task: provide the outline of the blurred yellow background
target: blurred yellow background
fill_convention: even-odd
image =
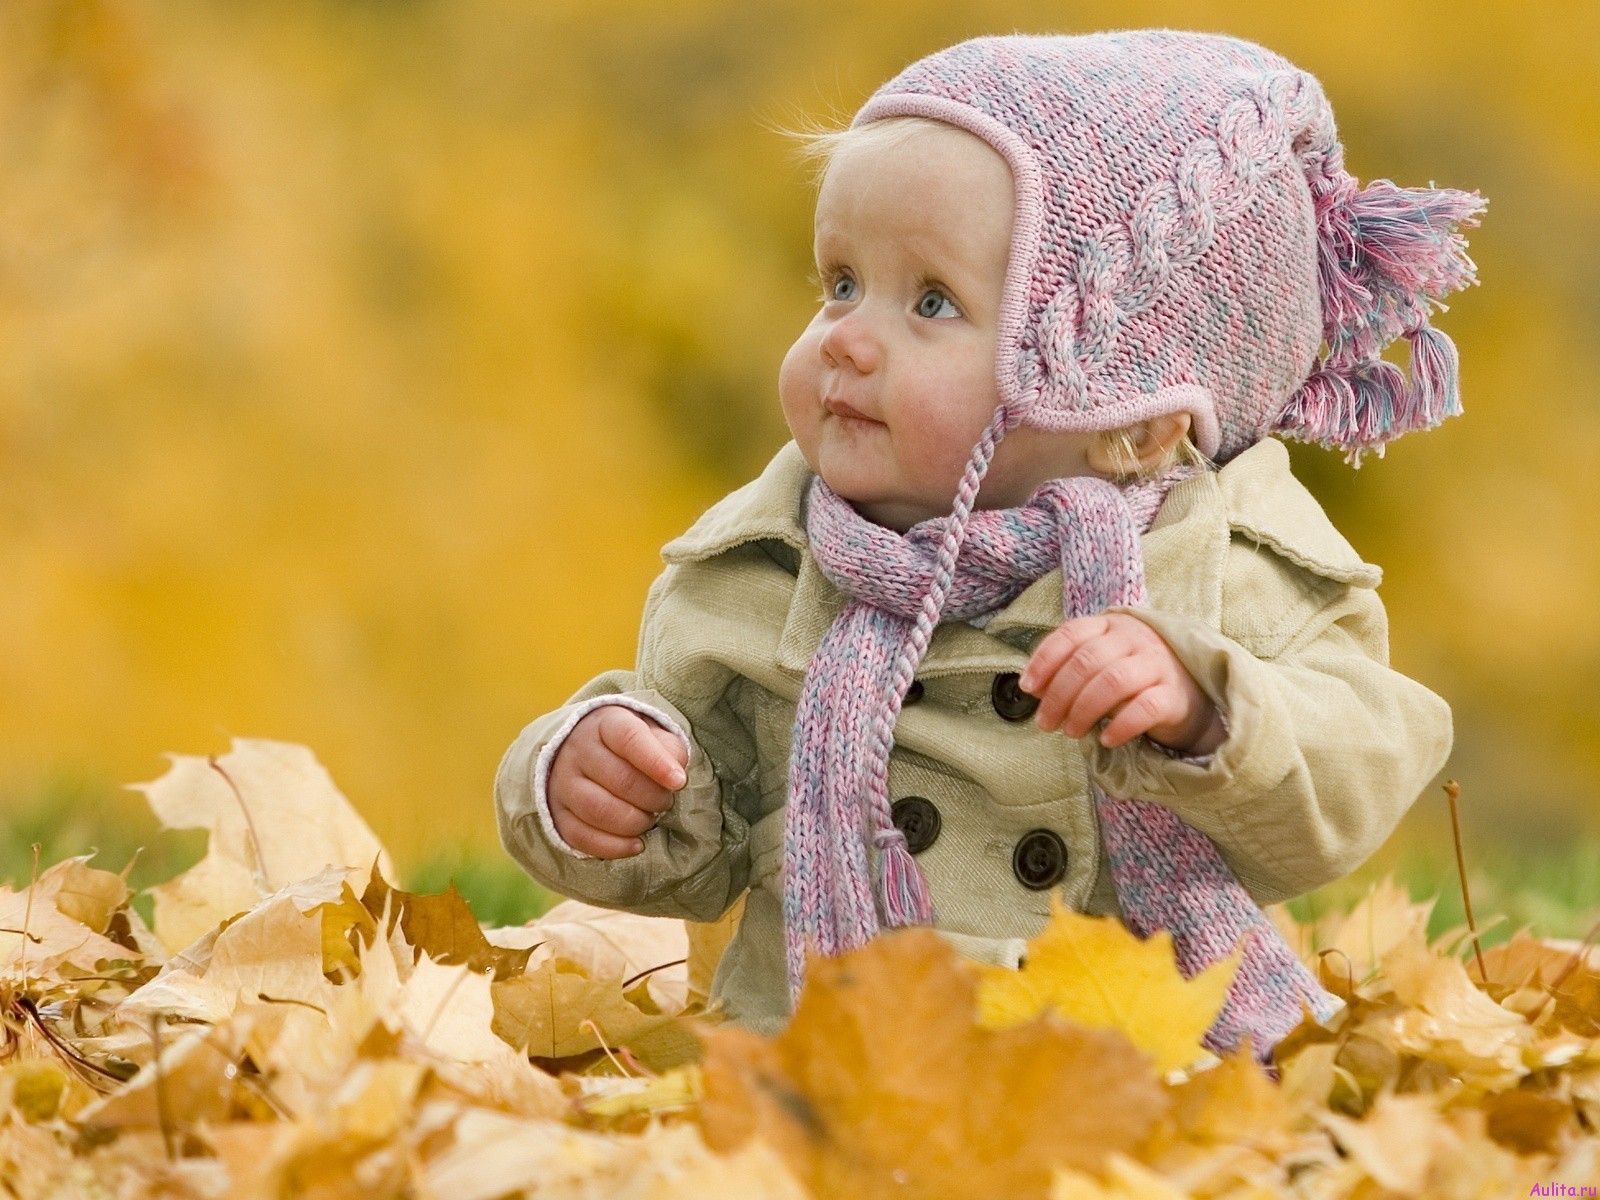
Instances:
[[[1294,464],[1359,551],[1385,568],[1394,663],[1453,703],[1458,737],[1450,765],[1474,837],[1559,841],[1599,832],[1600,680],[1597,358],[1600,354],[1600,5],[1393,1],[1323,6],[1252,3],[784,3],[528,0],[18,0],[0,9],[0,805],[19,805],[69,779],[130,809],[141,802],[116,786],[161,774],[164,752],[220,752],[233,734],[308,743],[402,861],[455,845],[496,852],[490,790],[499,756],[521,727],[603,669],[632,664],[640,607],[664,542],[761,467],[786,437],[776,398],[777,364],[812,312],[808,177],[775,125],[846,119],[880,82],[929,51],[979,33],[1169,26],[1233,33],[1265,43],[1322,78],[1357,178],[1479,189],[1492,203],[1469,245],[1481,278],[1437,322],[1460,346],[1465,414],[1352,470],[1335,453],[1293,445]],[[1444,804],[1434,787],[1402,828],[1428,838]]]

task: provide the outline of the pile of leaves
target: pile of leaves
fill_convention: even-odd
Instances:
[[[793,1022],[773,1039],[719,1020],[692,997],[685,926],[566,902],[525,927],[482,929],[456,891],[425,897],[395,889],[389,857],[308,750],[284,743],[240,740],[222,757],[175,757],[166,776],[139,787],[167,826],[208,830],[209,852],[195,868],[153,889],[153,921],[141,920],[122,875],[74,857],[37,872],[26,890],[0,890],[0,1197],[499,1198],[802,1200],[806,1197],[1029,1198],[1499,1197],[1600,1182],[1600,954],[1586,945],[1518,935],[1477,955],[1464,929],[1427,941],[1429,909],[1386,881],[1351,912],[1301,926],[1275,907],[1271,917],[1345,1005],[1326,1026],[1309,1015],[1275,1051],[1276,1079],[1245,1048],[1222,1060],[1199,1047],[1237,966],[1232,959],[1184,980],[1165,934],[1140,942],[1117,922],[1056,910],[1017,971],[971,963],[931,929],[895,930],[847,957],[815,960]]]

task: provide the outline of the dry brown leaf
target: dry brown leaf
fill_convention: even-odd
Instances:
[[[57,862],[41,874],[34,886],[36,896],[47,899],[64,915],[101,934],[107,934],[113,918],[126,904],[130,895],[124,875],[88,866],[89,854]]]
[[[1361,1121],[1326,1112],[1319,1117],[1367,1177],[1398,1195],[1423,1195],[1440,1200],[1494,1200],[1515,1195],[1530,1195],[1532,1185],[1543,1178],[1538,1164],[1522,1160],[1486,1136],[1484,1111],[1472,1107],[1440,1111],[1438,1097],[1427,1095],[1379,1094],[1370,1113]]]
[[[1563,1135],[1573,1128],[1574,1108],[1572,1102],[1522,1089],[1486,1097],[1483,1103],[1487,1132],[1500,1144],[1523,1155],[1552,1152],[1558,1150]]]
[[[556,1122],[528,1122],[478,1110],[465,1113],[454,1123],[455,1146],[430,1162],[426,1179],[432,1194],[454,1200],[488,1200],[525,1191],[544,1200],[809,1200],[785,1164],[758,1141],[727,1156],[710,1153],[694,1126],[655,1127],[640,1135],[607,1136],[579,1130]]]
[[[1373,1180],[1392,1190],[1413,1194],[1420,1192],[1427,1178],[1435,1150],[1436,1128],[1441,1122],[1436,1100],[1427,1096],[1399,1096],[1387,1092],[1379,1094],[1366,1118],[1358,1121],[1332,1112],[1321,1118],[1342,1147],[1357,1160]]]
[[[567,900],[528,925],[487,931],[496,944],[532,955],[519,975],[494,982],[495,1030],[507,1043],[541,1059],[568,1058],[603,1046],[614,1047],[666,1036],[665,1027],[685,1009],[687,998],[687,936],[683,922],[603,909]],[[663,1063],[676,1057],[670,1045],[650,1060]]]
[[[307,747],[265,739],[235,739],[231,751],[220,756],[168,755],[172,765],[158,780],[129,786],[143,792],[153,811],[168,829],[205,829],[209,835],[207,856],[194,869],[153,890],[156,904],[155,931],[170,951],[181,949],[211,928],[285,886],[334,866],[343,869],[354,891],[362,892],[374,863],[391,878],[394,870],[385,850]]]
[[[155,978],[128,997],[119,1011],[127,1016],[142,1019],[155,1012],[192,1021],[221,1022],[242,1003],[301,1004],[326,1012],[332,986],[323,975],[321,906],[338,902],[343,884],[344,870],[330,867],[311,878],[287,886],[172,959]]]
[[[169,1027],[155,1017],[150,1027],[152,1042],[161,1045],[160,1053],[121,1089],[89,1106],[77,1117],[81,1126],[101,1130],[132,1127],[160,1130],[173,1135],[197,1121],[225,1121],[233,1110],[240,1049],[246,1027],[242,1022],[219,1028]]]
[[[1051,1013],[1023,1026],[988,1031],[976,1023],[977,974],[932,930],[917,928],[888,931],[860,950],[834,958],[812,957],[806,989],[787,1028],[771,1041],[736,1027],[706,1028],[705,1093],[700,1115],[710,1145],[726,1151],[757,1134],[773,1144],[812,1190],[823,1196],[868,1196],[890,1191],[902,1197],[1046,1196],[1055,1165],[1094,1169],[1110,1150],[1132,1151],[1169,1104],[1146,1058],[1119,1032],[1078,1027]]]
[[[590,905],[576,900],[564,900],[526,925],[485,930],[486,937],[499,947],[531,949],[533,963],[548,957],[561,957],[592,978],[625,982],[640,978],[649,979],[649,992],[656,1006],[665,1012],[683,1008],[687,997],[687,970],[688,934],[685,921],[652,917]]]
[[[1272,915],[1292,938],[1339,948],[1320,960],[1325,980],[1344,993],[1351,969],[1367,976],[1327,1026],[1307,1019],[1274,1049],[1284,1082],[1276,1086],[1247,1054],[1197,1057],[1162,1085],[1151,1061],[1117,1032],[1029,1014],[1046,1003],[1092,1017],[1072,996],[1079,983],[1110,993],[1095,1002],[1157,1050],[1183,1008],[1194,1039],[1214,1015],[1152,943],[1134,943],[1110,922],[1057,913],[1020,972],[981,971],[929,929],[890,932],[856,955],[814,962],[799,1012],[778,1038],[687,1020],[684,925],[566,902],[530,926],[484,931],[456,893],[417,898],[335,861],[263,894],[249,863],[220,851],[230,835],[221,816],[212,854],[163,900],[167,936],[186,919],[200,934],[171,956],[128,906],[125,879],[73,858],[44,870],[29,894],[4,893],[7,919],[24,921],[28,971],[0,977],[0,1191],[28,1200],[68,1197],[360,1200],[528,1194],[572,1200],[713,1200],[717,1197],[1010,1197],[1382,1200],[1413,1193],[1443,1200],[1491,1200],[1600,1174],[1600,1039],[1593,1037],[1600,952],[1522,935],[1485,953],[1486,984],[1423,933],[1428,909],[1386,884],[1352,913],[1296,929],[1282,910]],[[277,780],[300,798],[254,794],[266,810],[311,811],[293,771]],[[510,1020],[538,1030],[539,1065],[505,1044]],[[990,1019],[1025,1023],[985,1029],[976,1002],[980,977],[992,991]],[[159,1015],[164,1052],[157,1071],[150,1029]],[[1158,1012],[1147,1002],[1179,982]]]
[[[492,970],[496,979],[510,978],[526,964],[530,951],[525,948],[507,948],[492,944],[452,882],[444,893],[421,896],[391,887],[379,871],[373,875],[361,899],[361,905],[373,918],[398,923],[407,943],[439,963],[464,965],[474,971]]]
[[[1394,1045],[1407,1052],[1438,1063],[1459,1077],[1471,1096],[1505,1089],[1527,1073],[1523,1050],[1533,1042],[1533,1031],[1523,1017],[1502,1007],[1472,984],[1460,962],[1431,949],[1414,934],[1393,946],[1381,959],[1385,981],[1404,1009],[1393,1022]]]
[[[1169,1089],[1174,1105],[1143,1145],[1141,1157],[1169,1177],[1184,1179],[1192,1183],[1203,1181],[1210,1192],[1262,1170],[1287,1153],[1293,1144],[1296,1110],[1282,1088],[1269,1079],[1252,1054],[1245,1050],[1229,1055],[1223,1062]]]
[[[62,967],[92,974],[100,961],[127,957],[128,950],[61,912],[47,895],[28,890],[17,892],[0,885],[0,986],[21,987],[25,981],[58,980]]]
[[[1124,1154],[1114,1152],[1109,1155],[1104,1172],[1104,1181],[1094,1175],[1071,1169],[1060,1170],[1055,1174],[1049,1200],[1191,1200],[1191,1192],[1177,1188],[1171,1182]]]
[[[1413,937],[1426,941],[1426,931],[1435,900],[1413,901],[1408,891],[1395,882],[1391,873],[1380,881],[1346,913],[1329,913],[1301,930],[1309,932],[1310,954],[1301,948],[1301,957],[1319,967],[1325,984],[1342,997],[1350,990],[1352,979],[1357,989],[1371,981],[1384,955],[1399,943]],[[1303,935],[1296,935],[1291,945],[1307,940]]]
[[[624,992],[619,979],[593,979],[579,965],[560,957],[547,957],[530,965],[518,976],[492,984],[495,1032],[508,1044],[530,1056],[545,1059],[569,1058],[604,1045],[612,1048],[628,1044],[675,1018],[676,1014],[658,1009],[644,979]]]
[[[1600,947],[1587,947],[1575,942],[1537,939],[1520,930],[1513,938],[1484,952],[1483,960],[1489,986],[1507,994],[1532,993],[1529,1007],[1516,1006],[1537,1022],[1551,1022],[1584,1039],[1600,1037]]]

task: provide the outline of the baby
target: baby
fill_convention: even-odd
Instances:
[[[1430,302],[1475,280],[1460,235],[1486,203],[1475,193],[1353,181],[1318,80],[1260,46],[1224,35],[1149,29],[1087,35],[977,37],[920,60],[878,89],[847,128],[812,140],[824,165],[814,219],[820,308],[782,362],[778,392],[792,438],[764,470],[669,544],[646,603],[635,669],[603,673],[516,738],[496,776],[501,841],[535,879],[566,896],[646,914],[738,923],[717,965],[710,996],[733,1020],[773,1033],[791,1014],[811,951],[836,955],[890,926],[930,924],[970,957],[1015,966],[1058,896],[1070,909],[1117,916],[1142,937],[1167,928],[1185,974],[1246,951],[1207,1046],[1221,1054],[1248,1038],[1261,1060],[1308,1009],[1325,1018],[1336,1006],[1260,910],[1349,873],[1382,843],[1450,753],[1451,711],[1437,695],[1390,668],[1379,569],[1360,558],[1294,476],[1280,435],[1362,453],[1460,412],[1455,346],[1429,324]],[[1400,335],[1409,341],[1411,378],[1379,356]]]

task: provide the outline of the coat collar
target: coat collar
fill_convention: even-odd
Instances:
[[[1317,575],[1356,586],[1377,587],[1382,570],[1362,559],[1330,521],[1315,498],[1291,472],[1287,447],[1277,439],[1265,438],[1213,472],[1205,472],[1172,488],[1143,540],[1150,608],[1196,616],[1215,626],[1220,623],[1224,558],[1234,530]],[[800,676],[846,597],[817,567],[799,518],[801,496],[812,475],[795,441],[787,441],[759,476],[714,504],[687,532],[662,547],[664,561],[677,564],[704,561],[750,541],[777,540],[797,552],[798,576],[778,651],[778,666]],[[1027,649],[1063,619],[1060,569],[1038,578],[980,629],[960,621],[945,625],[918,671],[923,677],[965,671],[1015,669],[1016,649]]]

